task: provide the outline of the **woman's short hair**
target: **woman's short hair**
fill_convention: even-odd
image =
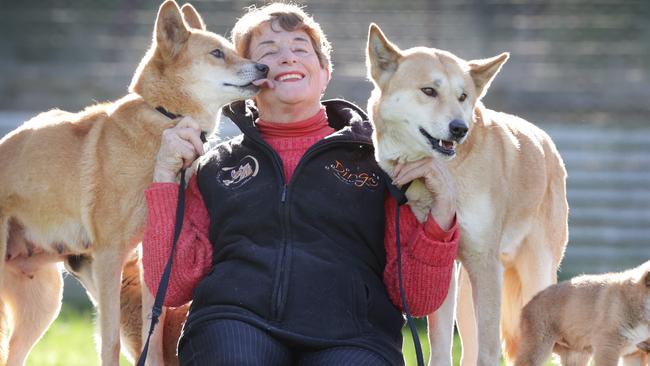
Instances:
[[[302,30],[311,38],[312,44],[320,63],[321,67],[326,68],[331,74],[332,68],[330,55],[331,51],[331,46],[320,26],[311,16],[306,13],[298,6],[294,4],[280,3],[274,3],[258,8],[252,6],[248,8],[248,12],[237,21],[232,31],[231,38],[239,55],[250,58],[249,48],[253,34],[258,34],[260,26],[268,22],[273,26],[278,25],[283,29],[287,31]]]

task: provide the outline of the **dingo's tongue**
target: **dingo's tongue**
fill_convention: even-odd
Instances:
[[[253,81],[252,80],[252,84],[261,88],[273,88],[274,86],[272,82],[268,79],[267,78],[263,78]]]

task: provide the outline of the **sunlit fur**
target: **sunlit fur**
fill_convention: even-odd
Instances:
[[[445,161],[455,181],[457,193],[457,218],[460,230],[459,258],[462,264],[457,321],[463,343],[463,365],[498,365],[502,340],[509,361],[518,343],[518,317],[521,308],[536,292],[556,282],[556,273],[566,245],[568,210],[565,185],[566,173],[561,157],[548,135],[532,124],[518,117],[486,109],[479,101],[508,57],[506,53],[487,59],[466,61],[446,51],[421,47],[402,50],[388,40],[375,24],[370,26],[367,48],[368,75],[375,87],[367,105],[375,128],[374,139],[377,161],[391,175],[398,161],[410,161],[430,156]],[[450,352],[456,292],[452,290],[439,311],[429,317],[431,350],[430,365],[451,365]],[[453,157],[435,150],[419,130],[423,129],[435,139],[452,140],[449,124],[453,120],[463,121],[469,129],[467,135],[458,140]],[[425,220],[432,206],[433,198],[420,179],[415,180],[406,193],[410,206],[420,221]],[[436,97],[426,95],[421,88],[436,88]]]
[[[641,265],[625,272],[596,275],[585,275],[549,287],[535,296],[524,308],[521,315],[521,341],[515,366],[530,366],[543,365],[552,351],[560,356],[564,365],[570,365],[565,360],[582,355],[583,362],[573,365],[586,366],[591,354],[596,365],[617,365],[620,356],[626,356],[625,364],[631,364],[635,358],[639,365],[647,365],[647,357],[637,348],[637,344],[650,340],[650,314],[648,310],[650,302],[650,260]]]
[[[157,17],[152,44],[134,75],[129,94],[114,102],[96,105],[77,113],[54,110],[40,114],[0,139],[0,258],[5,257],[10,243],[12,259],[0,262],[0,358],[0,364],[22,364],[30,348],[41,336],[59,311],[61,284],[57,263],[63,259],[63,255],[84,254],[92,259],[88,287],[94,289],[98,312],[102,365],[118,365],[120,312],[119,301],[121,267],[141,237],[146,213],[144,190],[151,183],[156,153],[159,148],[162,131],[176,123],[153,108],[160,106],[175,114],[192,116],[207,133],[213,130],[221,107],[232,101],[253,96],[258,89],[249,83],[265,76],[252,61],[237,56],[229,42],[222,37],[206,31],[198,13],[187,4],[182,11],[173,0],[161,4]],[[20,314],[29,314],[32,326],[24,326]],[[219,59],[210,53],[218,48],[226,55]],[[35,292],[31,290],[46,287],[52,290]],[[9,237],[9,231],[16,234],[21,238]],[[15,280],[16,274],[24,276],[20,281]],[[42,262],[42,268],[33,264]]]

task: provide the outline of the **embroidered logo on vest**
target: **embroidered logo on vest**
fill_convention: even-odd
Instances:
[[[259,164],[256,158],[250,155],[246,155],[241,159],[237,165],[230,167],[223,167],[217,176],[217,180],[223,185],[228,188],[236,188],[240,187],[249,181],[257,175],[259,171]]]
[[[380,180],[379,176],[371,171],[370,173],[353,171],[349,168],[345,167],[343,163],[338,160],[334,160],[336,161],[326,166],[325,169],[333,172],[333,173],[338,179],[347,184],[359,188],[365,188],[374,191],[379,186]]]

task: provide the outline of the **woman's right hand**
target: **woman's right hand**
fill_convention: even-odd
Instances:
[[[204,153],[203,144],[200,137],[201,131],[199,124],[190,117],[186,116],[181,119],[176,126],[163,131],[160,148],[157,154],[153,177],[153,182],[176,182],[178,173],[182,168],[191,166],[193,162],[196,158]]]

